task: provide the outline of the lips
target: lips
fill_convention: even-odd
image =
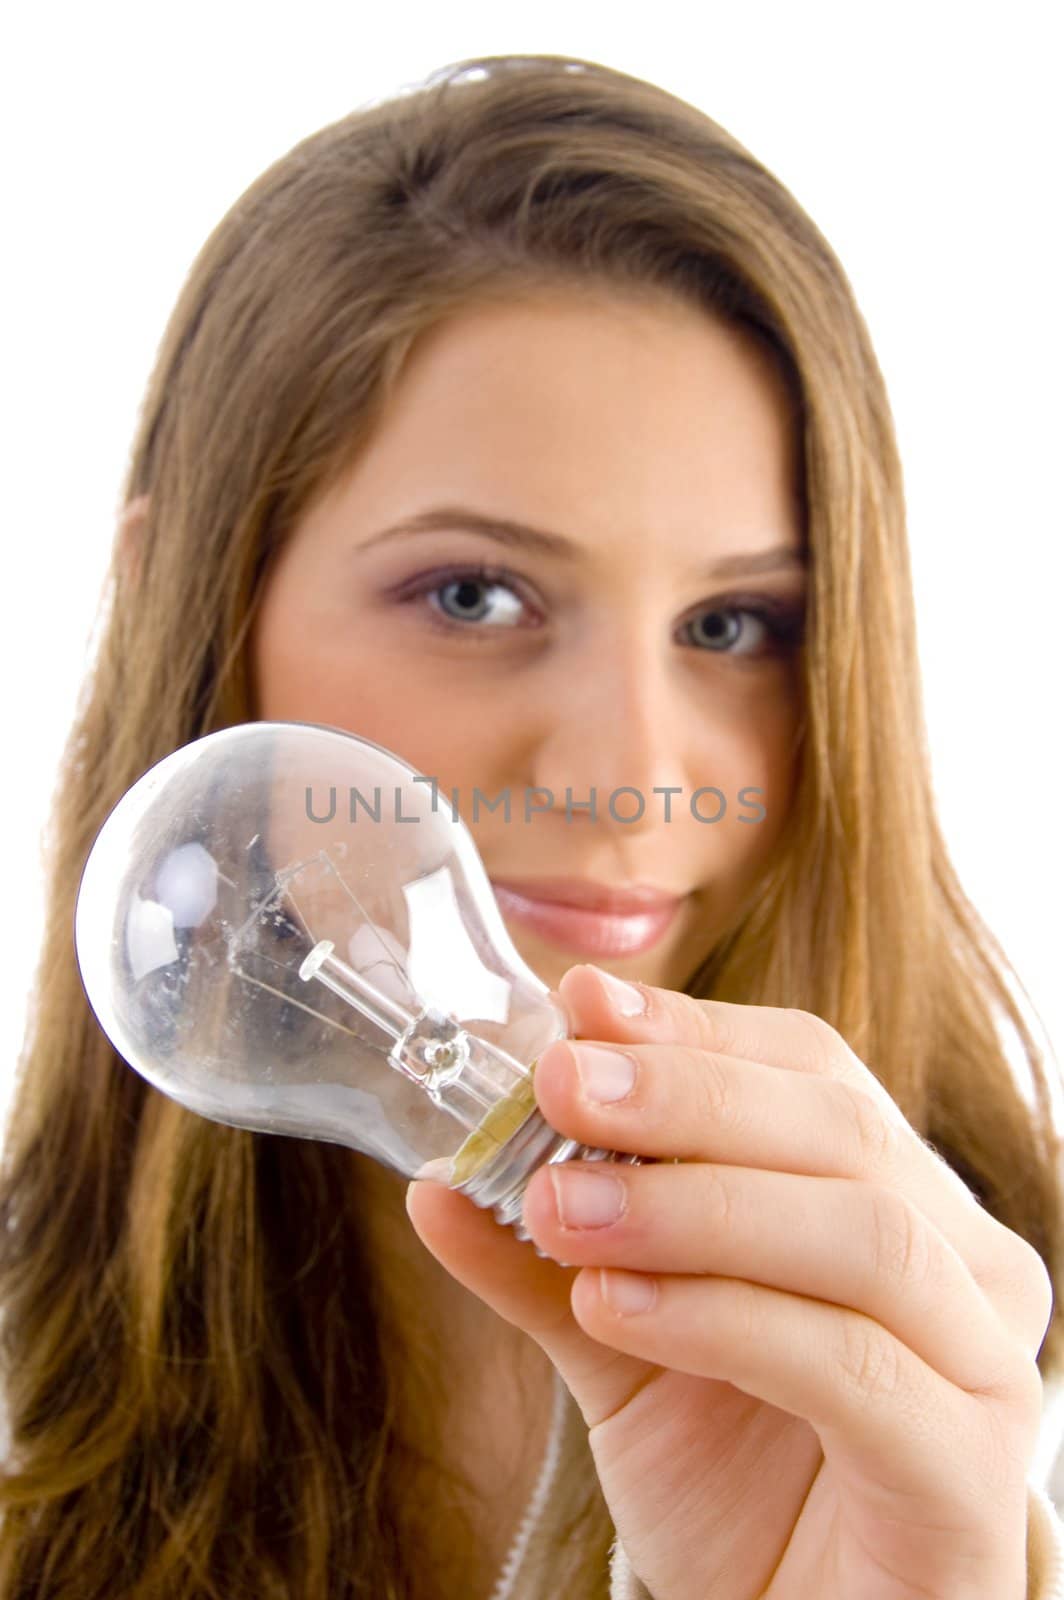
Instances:
[[[621,891],[579,880],[538,879],[524,882],[492,880],[498,904],[506,917],[524,925],[548,942],[577,954],[593,957],[639,955],[657,944],[674,922],[683,898],[645,887]]]
[[[677,905],[682,895],[641,885],[621,889],[573,878],[502,879],[492,878],[493,887],[520,895],[524,899],[624,915],[658,910]]]

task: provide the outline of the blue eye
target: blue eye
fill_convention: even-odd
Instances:
[[[452,635],[464,634],[467,639],[478,642],[493,632],[518,627],[523,613],[531,609],[522,596],[522,585],[515,575],[502,568],[482,566],[448,569],[426,575],[398,596],[402,603],[410,603],[424,596],[427,602],[427,616],[431,625]],[[536,626],[534,619],[527,625]]]
[[[504,602],[497,611],[495,620],[498,625],[511,626],[522,610],[522,603],[508,584],[490,579],[485,575],[470,573],[447,581],[423,592],[440,597],[440,608],[446,616],[460,623],[484,621],[490,609],[491,601],[477,595],[479,591],[487,591],[489,596],[504,597]],[[509,597],[509,604],[505,603],[505,597]]]
[[[762,601],[756,604],[738,604],[718,605],[703,611],[684,626],[690,631],[695,643],[714,653],[742,656],[767,654],[795,643],[800,632],[800,619],[791,605],[784,605],[777,611],[775,602]]]
[[[743,632],[739,617],[753,615],[764,631],[764,622],[754,613],[741,611],[737,609],[718,609],[702,613],[689,624],[692,634],[698,643],[704,643],[712,650],[727,650]],[[712,625],[708,627],[702,626],[707,622]]]
[[[445,569],[424,575],[396,595],[402,604],[425,598],[429,624],[454,637],[463,635],[470,642],[480,642],[493,632],[518,628],[527,615],[526,628],[540,624],[524,594],[522,581],[506,568],[477,565]],[[783,654],[800,644],[804,623],[804,601],[765,595],[727,597],[712,602],[681,626],[680,637],[705,653],[756,659]]]

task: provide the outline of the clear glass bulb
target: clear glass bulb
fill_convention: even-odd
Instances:
[[[338,1142],[408,1177],[431,1177],[461,1191],[528,1240],[520,1215],[523,1188],[538,1165],[577,1157],[638,1163],[639,1157],[589,1147],[557,1134],[536,1107],[531,1076],[541,1051],[569,1032],[565,1011],[514,950],[472,835],[434,784],[391,751],[340,729],[298,722],[252,722],[209,734],[165,757],[130,788],[104,822],[86,862],[77,897],[74,944],[89,1004],[120,1055],[159,1090],[199,1115],[242,1128]]]

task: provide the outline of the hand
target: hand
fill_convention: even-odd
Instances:
[[[582,1097],[571,1042],[552,1043],[534,1069],[537,1104],[556,1130],[587,1143],[657,1159],[641,1166],[579,1162],[539,1169],[525,1190],[524,1222],[548,1261],[459,1193],[428,1181],[409,1186],[407,1208],[420,1238],[457,1279],[542,1345],[583,1412],[603,1492],[627,1556],[656,1600],[869,1600],[1022,1600],[1026,1592],[1026,1479],[1037,1441],[1043,1390],[1035,1359],[1052,1311],[1052,1282],[1035,1250],[983,1210],[963,1182],[914,1131],[881,1084],[826,1021],[799,1010],[705,1001],[640,984],[649,1011],[629,1018],[616,1011],[595,967],[568,970],[558,989],[578,1038],[620,1043],[638,1066],[629,1096],[597,1108]],[[611,1226],[565,1227],[558,1212],[583,1178],[597,1190],[620,1184],[622,1215]],[[630,1288],[647,1273],[655,1295],[649,1309],[628,1316],[610,1308],[603,1280]]]

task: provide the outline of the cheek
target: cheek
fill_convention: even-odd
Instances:
[[[797,710],[789,703],[780,700],[751,709],[738,737],[730,738],[723,762],[715,765],[718,777],[705,777],[702,782],[715,783],[728,797],[729,811],[736,817],[750,818],[760,806],[765,814],[757,821],[736,822],[726,830],[726,853],[731,868],[743,875],[758,868],[768,856],[786,822],[794,803],[800,767]]]
[[[289,596],[276,591],[262,605],[249,642],[252,714],[255,719],[306,721],[337,727],[381,745],[442,785],[470,791],[490,774],[506,732],[500,720],[482,714],[472,721],[448,686],[447,676],[410,656],[387,655],[379,637],[356,625],[339,633],[322,618],[314,625]]]
[[[792,795],[797,771],[802,694],[792,670],[782,674],[771,692],[746,708],[740,739],[738,785],[760,786],[765,792],[761,798],[766,807],[779,813],[785,813]]]
[[[760,794],[750,798],[760,803],[766,813],[761,821],[745,827],[742,831],[752,837],[746,842],[747,861],[752,865],[760,865],[765,861],[783,830],[793,805],[797,786],[798,761],[793,749],[794,728],[788,728],[780,739],[762,744],[757,756],[760,774],[750,782],[750,786],[760,788]]]
[[[294,605],[286,605],[283,596],[269,598],[258,618],[249,643],[254,717],[264,720],[300,720],[344,725],[341,709],[372,701],[364,686],[370,682],[356,649],[349,642],[342,651]]]

